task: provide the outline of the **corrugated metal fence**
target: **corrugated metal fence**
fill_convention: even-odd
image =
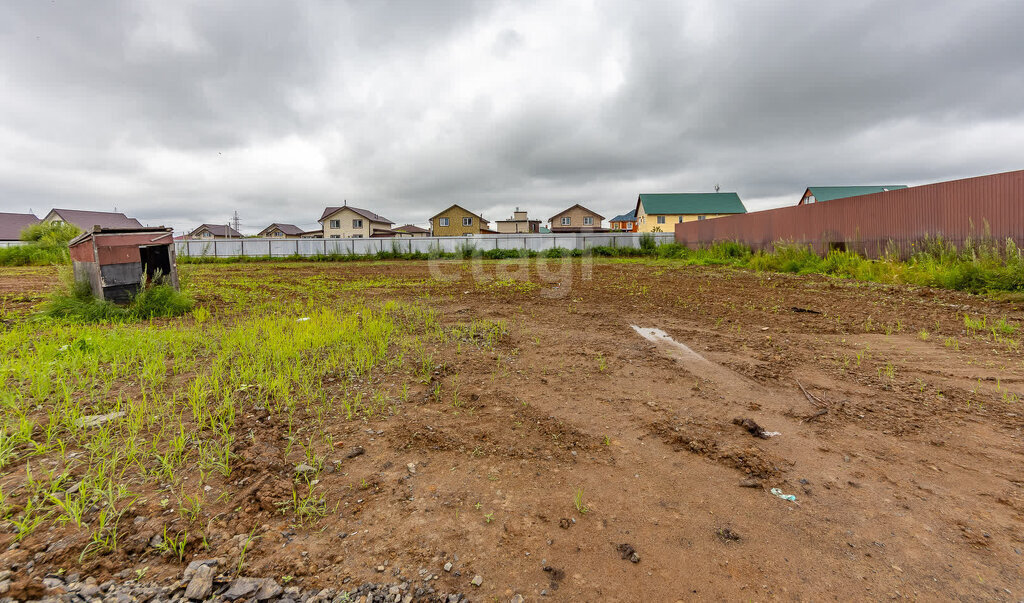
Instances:
[[[570,234],[542,234],[486,235],[463,237],[453,237],[301,239],[276,239],[260,238],[176,241],[176,252],[179,257],[238,257],[242,256],[263,257],[315,256],[337,254],[372,255],[382,252],[412,253],[457,252],[469,246],[481,251],[498,249],[544,251],[556,248],[582,250],[597,246],[640,248],[641,235],[630,233],[574,233]],[[672,233],[657,233],[652,235],[657,244],[673,242]]]
[[[757,249],[771,250],[779,241],[811,245],[820,253],[838,247],[876,258],[891,248],[906,258],[924,237],[939,235],[960,247],[969,238],[990,237],[999,241],[1012,237],[1019,246],[1024,247],[1024,170],[901,189],[849,198],[675,225],[675,238],[678,243],[694,248],[720,241],[738,241]]]

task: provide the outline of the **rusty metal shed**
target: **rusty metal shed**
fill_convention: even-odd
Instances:
[[[81,234],[68,244],[76,281],[88,281],[96,297],[119,303],[127,303],[144,284],[159,279],[175,288],[179,288],[173,241],[173,230],[165,227],[150,227],[121,229],[95,227],[92,231]]]

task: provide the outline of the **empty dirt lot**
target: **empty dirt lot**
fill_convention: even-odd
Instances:
[[[391,301],[435,311],[442,326],[488,324],[486,343],[471,331],[428,342],[429,366],[407,354],[352,385],[367,397],[381,394],[383,413],[319,416],[307,402],[292,421],[238,392],[230,475],[204,473],[186,461],[169,483],[123,478],[139,497],[120,521],[119,548],[102,555],[81,556],[89,531],[51,518],[0,557],[0,569],[15,567],[11,595],[42,596],[41,578],[59,569],[90,576],[172,583],[192,559],[221,558],[220,569],[306,587],[351,588],[365,582],[411,583],[410,594],[465,593],[471,600],[647,600],[1024,599],[1024,360],[1018,342],[1021,304],[953,292],[647,261],[258,263],[181,267],[187,288],[212,315],[206,324],[230,324],[258,312],[302,315],[355,303],[376,309]],[[5,329],[27,322],[52,283],[55,270],[0,268]],[[12,520],[26,503],[26,466],[59,465],[56,451],[32,457],[22,446],[0,476]],[[311,517],[288,511],[299,476],[313,470],[326,510]],[[167,532],[192,535],[180,556],[152,544]],[[179,495],[187,490],[203,500],[197,513],[178,513]],[[144,325],[149,329],[181,329],[197,320],[190,316]],[[129,375],[118,395],[140,395]],[[0,544],[14,544],[16,531],[9,522]],[[162,391],[171,396],[180,383],[170,376]],[[27,415],[44,425],[42,404]]]

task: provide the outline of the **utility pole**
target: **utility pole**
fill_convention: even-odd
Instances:
[[[237,211],[238,210],[234,211],[230,222],[230,226],[236,231],[240,233],[240,218]]]

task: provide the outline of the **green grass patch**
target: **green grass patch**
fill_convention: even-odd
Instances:
[[[84,323],[105,322],[122,322],[155,318],[179,316],[190,311],[194,305],[192,299],[169,285],[161,284],[146,287],[133,297],[128,305],[122,306],[94,297],[89,283],[84,280],[62,287],[52,295],[44,307],[43,314],[49,317]]]

